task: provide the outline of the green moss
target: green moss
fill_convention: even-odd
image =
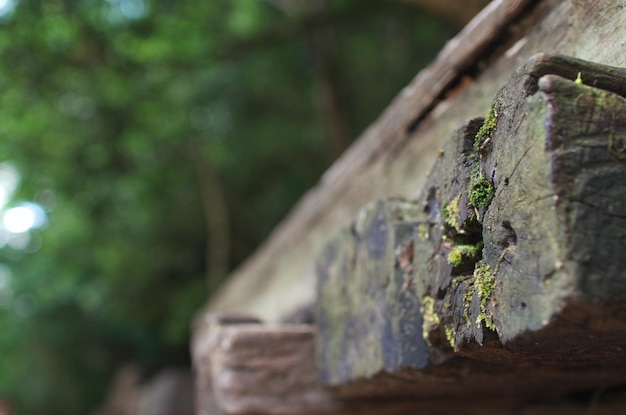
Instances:
[[[489,265],[481,261],[476,264],[472,278],[472,285],[463,293],[464,309],[464,315],[468,326],[472,324],[469,314],[469,309],[476,293],[480,307],[480,312],[476,320],[477,325],[484,323],[487,328],[495,331],[496,328],[491,316],[487,314],[487,303],[493,292],[495,285],[495,274]]]
[[[484,322],[486,327],[490,330],[492,331],[496,331],[496,327],[492,320],[491,316],[488,316],[484,313],[480,313],[478,321],[477,319],[477,324],[482,324],[480,323]]]
[[[490,202],[495,193],[495,189],[492,183],[481,174],[472,175],[470,184],[468,205],[478,208],[486,207]]]
[[[495,286],[495,276],[489,265],[482,262],[477,263],[474,272],[473,284],[476,291],[480,302],[480,313],[477,319],[476,323],[480,325],[483,322],[485,322],[486,327],[492,330],[495,330],[495,326],[490,315],[489,317],[486,312],[487,302],[491,295]]]
[[[456,332],[454,328],[446,326],[444,329],[445,331],[446,338],[451,346],[452,348],[456,349]]]
[[[442,216],[446,224],[453,228],[458,232],[461,232],[461,227],[458,221],[458,218],[460,214],[459,205],[461,194],[458,194],[453,200],[443,205]]]
[[[491,106],[490,110],[486,117],[481,127],[477,133],[475,137],[474,144],[474,150],[478,151],[482,150],[484,146],[488,139],[492,138],[497,126],[498,119],[499,113],[499,106],[495,100]]]
[[[574,82],[577,84],[583,84],[582,75],[581,77],[581,72],[578,72],[577,78],[576,78]]]
[[[448,262],[453,265],[456,266],[460,265],[464,260],[476,260],[481,251],[483,246],[482,241],[477,244],[473,245],[458,245],[453,248],[448,255]]]
[[[418,236],[420,240],[425,241],[429,240],[429,225],[425,223],[420,223],[418,226],[417,230]]]
[[[494,288],[495,282],[495,277],[489,265],[481,261],[482,262],[477,263],[473,274],[474,278],[473,280],[474,286],[478,291],[481,302],[481,307],[485,306],[487,300],[492,293]]]
[[[424,339],[430,344],[429,339],[428,341],[429,333],[432,328],[440,323],[440,318],[436,313],[434,308],[435,304],[435,300],[430,296],[426,296],[422,298],[422,304],[420,310],[423,317],[423,328],[422,334]]]

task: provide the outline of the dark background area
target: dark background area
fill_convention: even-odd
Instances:
[[[146,378],[162,367],[187,365],[190,318],[226,276],[252,252],[306,190],[313,186],[328,166],[461,27],[458,17],[436,16],[410,2],[378,0],[296,1],[233,0],[160,2],[145,0],[2,0],[0,6],[0,230],[0,395],[11,403],[15,414],[86,414],[104,397],[113,372],[126,362],[136,362]]]

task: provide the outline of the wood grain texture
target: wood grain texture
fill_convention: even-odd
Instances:
[[[435,371],[403,371],[393,375],[378,374],[368,381],[359,381],[345,387],[324,388],[317,379],[317,372],[312,362],[314,346],[313,326],[266,326],[242,323],[234,325],[218,325],[212,333],[215,341],[205,357],[204,364],[196,366],[197,392],[201,393],[196,411],[197,415],[237,414],[241,415],[274,414],[364,415],[422,413],[479,415],[487,413],[508,414],[588,414],[591,407],[595,413],[619,413],[624,410],[623,389],[610,389],[609,373],[616,380],[624,371],[618,368],[607,373],[571,371],[565,383],[562,375],[536,365],[502,364],[497,365],[460,358],[447,360]],[[594,383],[597,392],[580,396],[576,401],[558,402],[554,399],[575,390],[583,389]]]
[[[626,70],[566,57],[541,54],[529,59],[496,95],[488,118],[468,120],[447,139],[418,199],[414,202],[385,199],[364,208],[350,225],[329,244],[319,260],[317,357],[322,382],[340,387],[347,396],[417,396],[434,400],[443,393],[463,399],[502,393],[512,399],[558,395],[581,388],[624,382],[625,356],[621,353],[626,335],[626,258],[620,254],[626,240],[626,103]],[[452,375],[456,380],[454,393],[444,388]],[[587,84],[574,81],[580,73]]]
[[[339,405],[331,393],[325,390],[318,379],[314,361],[314,325],[294,324],[278,326],[263,325],[251,316],[221,314],[217,315],[207,315],[196,328],[202,339],[194,342],[193,356],[196,375],[196,414],[201,415],[254,414],[265,413],[288,414],[326,413],[337,409]]]

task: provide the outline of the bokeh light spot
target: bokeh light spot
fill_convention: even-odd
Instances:
[[[23,203],[25,204],[9,209],[4,213],[3,220],[3,224],[6,230],[12,233],[21,233],[29,231],[30,229],[38,227],[44,224],[45,220],[45,213],[41,207],[33,203]]]

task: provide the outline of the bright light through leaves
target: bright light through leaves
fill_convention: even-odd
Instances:
[[[10,17],[14,10],[16,4],[16,0],[0,0],[0,19],[5,19],[9,17]]]
[[[34,228],[42,226],[45,222],[45,213],[41,207],[32,203],[25,203],[21,205],[10,209],[5,212],[3,218],[3,224],[6,230],[13,233],[21,233],[26,232]]]

